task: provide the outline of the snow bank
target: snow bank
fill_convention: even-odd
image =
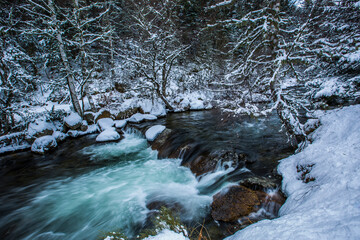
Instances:
[[[42,154],[48,151],[57,147],[57,143],[55,138],[52,136],[42,136],[44,137],[37,138],[34,142],[31,147],[31,151],[37,153]]]
[[[145,135],[147,140],[150,141],[154,141],[159,134],[160,134],[164,131],[166,127],[162,125],[156,125],[151,127],[146,131]]]
[[[154,115],[150,114],[145,114],[137,113],[133,115],[128,119],[128,122],[137,123],[141,122],[145,120],[155,120],[158,118]]]
[[[188,110],[188,109],[195,110],[209,109],[212,108],[211,104],[209,103],[205,104],[204,99],[208,99],[208,97],[204,94],[200,92],[191,92],[193,93],[181,94],[176,98],[175,97],[175,102],[177,102],[179,106],[179,108],[175,110],[177,111]]]
[[[106,129],[110,129],[114,127],[115,125],[115,121],[110,118],[103,118],[99,120],[98,121],[97,123],[101,131],[105,131]]]
[[[283,190],[289,197],[280,210],[280,218],[272,220],[264,220],[250,226],[225,239],[228,240],[251,239],[360,239],[360,129],[360,105],[356,105],[337,110],[333,110],[320,117],[321,125],[312,135],[314,142],[301,152],[282,160],[278,168],[283,177]]]
[[[102,132],[96,137],[96,141],[98,142],[115,141],[120,139],[120,134],[114,129],[116,128],[108,128]]]
[[[157,235],[155,236],[151,236],[144,239],[145,240],[187,240],[190,239],[186,237],[181,233],[176,233],[170,230],[166,229],[165,229]]]

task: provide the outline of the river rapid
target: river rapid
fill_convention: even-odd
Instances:
[[[277,165],[278,160],[291,154],[293,150],[284,133],[279,131],[281,124],[276,116],[270,116],[266,118],[254,119],[247,117],[233,117],[214,111],[198,111],[200,112],[173,113],[162,119],[138,125],[137,128],[144,129],[150,125],[161,124],[175,131],[172,143],[173,149],[185,143],[197,144],[193,156],[201,152],[232,149],[246,154],[252,163],[240,167],[218,166],[216,170],[197,178],[187,167],[181,166],[183,156],[179,155],[177,159],[158,158],[158,153],[152,149],[141,132],[131,127],[127,127],[122,140],[118,142],[99,144],[95,142],[95,134],[76,139],[68,139],[54,152],[41,156],[26,152],[18,153],[0,157],[0,190],[0,235],[2,239],[51,239],[96,239],[102,233],[120,229],[130,236],[135,236],[144,228],[151,210],[147,207],[149,203],[158,202],[181,206],[180,216],[182,221],[189,224],[201,221],[209,216],[212,196],[226,187],[235,184],[242,178],[250,175],[267,176],[272,174]]]

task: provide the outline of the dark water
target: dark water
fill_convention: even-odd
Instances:
[[[215,111],[193,112],[172,114],[155,122],[141,124],[140,128],[156,124],[163,124],[176,131],[170,145],[175,149],[185,143],[197,145],[192,155],[220,150],[235,150],[244,154],[255,163],[249,164],[240,169],[228,168],[220,168],[200,180],[193,175],[187,167],[181,167],[181,159],[157,159],[157,152],[153,151],[141,134],[131,131],[125,132],[125,138],[117,143],[99,144],[95,143],[95,134],[76,139],[67,140],[54,152],[41,156],[26,152],[0,157],[0,193],[0,236],[4,239],[95,239],[103,231],[110,231],[121,228],[130,235],[143,226],[149,211],[145,204],[156,201],[179,203],[182,207],[181,219],[188,221],[198,221],[207,216],[213,194],[225,187],[234,184],[243,173],[266,176],[272,173],[279,159],[288,155],[293,151],[284,133],[279,132],[280,123],[275,115],[265,119],[253,119],[246,117],[233,118]]]

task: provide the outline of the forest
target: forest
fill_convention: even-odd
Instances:
[[[189,144],[189,137],[180,136],[188,143],[178,143],[175,139],[185,121],[196,121],[197,113],[208,129],[240,121],[273,121],[280,122],[274,127],[267,126],[275,131],[268,134],[274,138],[279,130],[287,137],[281,144],[272,139],[274,145],[290,145],[275,153],[272,159],[293,158],[293,173],[305,184],[320,181],[317,170],[323,163],[304,160],[318,153],[312,148],[319,143],[318,149],[335,146],[342,140],[344,149],[359,149],[358,135],[344,139],[339,137],[338,143],[320,143],[320,139],[333,136],[326,128],[338,121],[338,131],[345,130],[344,135],[358,134],[356,119],[359,113],[360,93],[360,2],[355,0],[77,0],[0,0],[0,163],[2,175],[9,179],[9,160],[1,160],[1,156],[19,159],[21,154],[35,154],[33,158],[57,156],[55,148],[62,149],[62,141],[84,141],[85,135],[97,133],[96,142],[123,142],[126,157],[132,145],[126,141],[140,141],[136,131],[142,132],[153,149],[159,151],[159,158],[181,158],[179,165],[189,167],[199,183],[214,173],[235,177],[229,169],[238,171],[239,167],[235,161],[253,162],[251,153],[212,153],[209,146],[205,149]],[[0,233],[7,239],[89,239],[87,235],[68,235],[59,238],[41,235],[49,229],[27,235],[11,235],[17,227],[7,227],[10,217],[0,208]],[[220,239],[207,232],[206,238],[202,228],[212,228],[204,223],[195,237],[190,235],[181,222],[174,227],[156,232],[160,236],[148,239]],[[293,177],[282,162],[277,168],[283,179],[282,194],[287,197],[288,205],[295,206],[295,184],[292,188],[284,183]],[[335,231],[333,235],[320,234],[325,239],[330,236],[342,239],[355,239],[360,236],[360,232],[350,227],[349,232]],[[228,239],[267,239],[262,235],[256,235],[250,230]],[[132,237],[140,227],[132,225],[121,226],[124,233]],[[207,196],[214,198],[211,215],[214,219],[215,193],[209,184]],[[175,125],[172,136],[159,141],[171,124]],[[195,119],[181,120],[173,116],[187,112]],[[211,111],[218,111],[219,122],[211,122],[212,115],[205,115]],[[102,239],[126,239],[122,232]],[[289,239],[286,234],[272,236],[269,229],[269,239]],[[354,209],[349,226],[360,219]],[[232,235],[238,228],[231,224],[231,234],[219,234],[222,238]],[[343,122],[335,118],[336,111],[343,111]],[[279,216],[284,215],[292,207],[281,207]],[[238,181],[234,180],[217,184],[217,188]],[[316,238],[316,232],[305,235],[310,239]],[[161,122],[154,126],[146,125],[153,120]],[[349,130],[343,125],[345,121],[355,129]],[[331,165],[323,167],[320,175],[330,169]],[[180,216],[185,225],[190,224],[184,216]],[[165,207],[159,212],[171,215]],[[257,144],[265,144],[263,135]],[[196,131],[196,124],[186,129]],[[359,195],[360,189],[356,185],[354,192]],[[196,137],[192,137],[198,142],[207,141]],[[145,151],[139,142],[139,152]],[[347,170],[357,165],[356,160]],[[228,166],[225,159],[233,162]],[[355,152],[347,155],[357,157]],[[281,179],[276,189],[281,188]]]

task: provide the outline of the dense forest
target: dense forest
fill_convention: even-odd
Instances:
[[[134,96],[152,99],[160,99],[171,112],[176,106],[176,97],[181,93],[204,92],[221,107],[235,113],[264,114],[276,109],[288,132],[300,141],[305,139],[306,135],[298,118],[300,111],[320,106],[319,102],[331,105],[343,104],[347,101],[356,101],[359,84],[360,63],[359,58],[360,20],[359,3],[355,1],[333,1],[329,0],[296,2],[292,1],[187,1],[183,0],[169,1],[134,1],[29,0],[25,1],[1,1],[0,29],[1,39],[1,134],[22,130],[31,119],[23,111],[31,105],[41,105],[48,101],[62,103],[71,102],[74,110],[81,115],[88,110],[96,111],[100,104],[106,105],[118,92],[127,94],[127,98]],[[265,102],[272,104],[258,105]]]

